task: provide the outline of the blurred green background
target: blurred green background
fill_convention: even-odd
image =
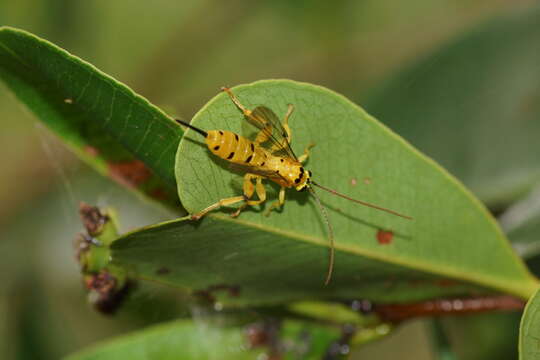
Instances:
[[[526,11],[535,2],[531,0],[412,0],[400,2],[391,0],[327,1],[318,0],[230,1],[207,0],[153,1],[0,0],[0,24],[21,28],[47,39],[95,65],[173,115],[188,119],[226,84],[230,86],[266,78],[288,78],[326,86],[362,104],[373,88],[477,26],[501,15]],[[117,185],[95,174],[72,155],[0,83],[0,152],[5,154],[0,179],[0,254],[4,255],[0,265],[0,359],[54,359],[97,341],[176,316],[183,311],[174,292],[145,284],[135,294],[129,305],[113,318],[103,317],[87,305],[72,247],[73,238],[81,228],[77,213],[79,201],[117,208],[123,231],[172,217],[166,211],[145,203]],[[401,328],[395,335],[358,351],[353,358],[402,359],[434,359],[438,356],[431,346],[431,326],[429,322],[416,321]],[[472,326],[481,320],[471,319]]]

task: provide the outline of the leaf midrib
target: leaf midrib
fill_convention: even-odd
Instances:
[[[354,255],[360,255],[368,258],[409,268],[415,270],[420,270],[432,274],[436,274],[443,275],[462,280],[475,283],[481,286],[490,286],[495,289],[500,290],[528,299],[533,292],[537,289],[540,283],[534,277],[530,276],[531,282],[526,286],[519,286],[519,283],[525,283],[521,279],[515,287],[513,281],[502,281],[497,278],[486,276],[482,276],[477,273],[473,273],[467,277],[468,272],[460,271],[454,267],[446,265],[438,265],[435,267],[430,263],[424,261],[420,258],[414,260],[414,263],[406,258],[400,257],[393,254],[390,256],[363,248],[336,243],[334,249]],[[222,221],[239,223],[245,226],[257,229],[288,238],[294,240],[299,240],[308,243],[320,246],[328,247],[327,242],[320,239],[320,238],[292,231],[288,231],[240,219],[233,219],[227,216],[216,214],[210,214],[211,217]]]
[[[422,271],[431,274],[441,275],[461,280],[484,287],[488,287],[527,299],[539,287],[539,282],[533,276],[529,276],[530,281],[520,280],[517,282],[510,279],[506,280],[462,271],[454,267],[446,265],[439,265],[435,266],[420,259],[414,259],[414,262],[409,259],[394,255],[390,256],[363,248],[336,243],[335,249],[350,254],[360,256],[379,261],[404,267],[418,271]],[[234,219],[227,215],[213,214],[209,214],[206,216],[218,221],[234,223],[290,239],[328,248],[328,243],[320,238],[293,231],[284,230],[240,219]],[[119,238],[118,240],[134,235],[141,231],[145,231],[178,222],[189,221],[176,219],[145,227],[128,233]]]

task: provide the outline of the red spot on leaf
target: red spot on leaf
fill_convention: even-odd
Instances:
[[[167,200],[169,196],[167,192],[164,189],[160,188],[156,188],[150,192],[150,195],[154,198],[160,200]]]
[[[382,230],[378,230],[377,235],[376,235],[378,243],[382,245],[386,245],[391,243],[393,239],[394,234],[392,231]]]
[[[142,161],[138,160],[133,160],[135,161],[112,163],[108,164],[109,171],[109,175],[115,180],[120,183],[128,187],[136,187],[140,185],[146,181],[151,176],[151,172]]]

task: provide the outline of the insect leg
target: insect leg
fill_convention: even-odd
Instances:
[[[278,201],[275,202],[271,204],[270,208],[266,211],[265,216],[269,216],[271,211],[275,208],[280,208],[285,202],[285,192],[286,188],[285,187],[281,187],[278,197]]]
[[[283,124],[282,122],[283,127],[286,132],[286,137],[289,143],[291,142],[291,138],[292,134],[288,124],[288,121],[291,114],[293,113],[294,109],[294,105],[292,104],[288,104],[288,108],[287,112],[284,117]]]
[[[283,141],[279,144],[274,144],[271,149],[272,152],[277,151],[287,146],[287,144],[290,144],[292,139],[292,135],[288,122],[290,115],[293,113],[294,109],[294,105],[292,104],[288,104],[288,108],[287,112],[284,117],[283,124],[282,122],[283,129],[286,132],[283,134]]]
[[[314,143],[310,143],[306,148],[305,147],[304,154],[299,157],[298,160],[299,162],[303,163],[306,161],[310,154],[310,149],[316,145]]]
[[[272,133],[272,124],[268,122],[265,122],[262,124],[260,119],[256,119],[254,123],[258,123],[265,126],[261,130],[257,135],[254,143],[258,145],[263,143],[269,140]],[[226,92],[230,96],[231,100],[242,112],[246,117],[252,118],[253,112],[242,105],[236,96],[232,92],[228,87],[222,87],[222,91]]]
[[[232,92],[229,88],[225,87],[222,87],[221,90],[227,93],[231,99],[232,102],[242,111],[245,116],[250,117],[252,113],[252,111],[246,108],[242,105],[238,99]]]
[[[259,176],[248,173],[244,175],[244,180],[243,187],[244,197],[246,202],[241,206],[233,213],[232,212],[231,217],[237,217],[248,205],[253,206],[251,205],[256,205],[264,201],[266,195],[264,192],[264,198],[261,202],[261,197],[258,186],[262,186],[261,179]],[[257,189],[257,194],[260,200],[250,200],[254,193]],[[252,180],[256,178],[256,186],[253,185]]]
[[[229,206],[242,201],[246,201],[245,196],[235,196],[237,197],[233,197],[222,199],[215,203],[209,206],[203,210],[197,213],[192,215],[191,218],[193,220],[198,220],[209,212],[219,208],[222,206]]]
[[[252,203],[255,202],[257,203],[255,204],[259,204],[265,201],[266,201],[266,191],[263,184],[262,183],[262,177],[258,176],[260,177],[257,177],[256,188],[256,192],[259,199],[260,200],[255,201],[251,201],[253,202],[249,205],[256,205]]]

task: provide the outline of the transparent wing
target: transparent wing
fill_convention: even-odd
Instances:
[[[285,130],[276,114],[270,109],[264,106],[258,106],[252,112],[250,116],[246,116],[247,122],[252,125],[257,129],[257,134],[253,136],[253,129],[247,129],[244,126],[245,134],[254,138],[259,137],[264,138],[265,142],[261,142],[261,146],[269,147],[271,145],[274,154],[281,153],[290,157],[297,159],[291,147]]]

